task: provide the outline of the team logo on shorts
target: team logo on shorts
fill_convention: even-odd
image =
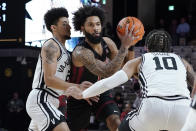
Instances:
[[[54,118],[50,120],[52,121],[51,122],[54,124],[55,124],[55,122]]]

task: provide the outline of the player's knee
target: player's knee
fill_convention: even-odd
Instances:
[[[110,115],[106,120],[107,125],[110,130],[112,131],[116,131],[121,122],[119,116],[117,115]]]

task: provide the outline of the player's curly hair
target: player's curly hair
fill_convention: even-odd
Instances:
[[[81,7],[75,12],[72,14],[74,15],[72,21],[73,19],[73,24],[74,28],[76,31],[80,31],[81,30],[81,26],[83,26],[87,18],[91,16],[98,16],[100,20],[102,25],[103,25],[104,20],[105,18],[104,14],[104,10],[99,7],[92,6],[88,5],[83,5],[85,6]]]
[[[52,31],[50,27],[52,26],[50,25],[56,25],[59,19],[59,18],[63,17],[67,17],[68,18],[69,17],[67,9],[66,9],[62,7],[58,8],[53,8],[47,11],[45,15],[44,16],[44,20],[47,28],[51,33]]]
[[[170,48],[172,41],[172,39],[169,33],[163,30],[152,30],[152,31],[147,34],[149,35],[147,35],[145,40],[145,44],[149,51],[150,52],[170,52]]]

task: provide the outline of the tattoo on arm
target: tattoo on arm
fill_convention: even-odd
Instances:
[[[51,42],[52,43],[50,43],[44,47],[44,49],[46,61],[48,64],[54,63],[54,59],[56,54],[58,51],[57,47]]]
[[[121,47],[118,53],[113,60],[108,63],[104,63],[101,61],[94,58],[94,54],[89,50],[84,48],[85,47],[77,47],[74,52],[73,55],[78,58],[76,59],[83,63],[84,66],[90,71],[94,74],[102,77],[106,77],[110,76],[118,70],[119,70],[128,51],[126,48]],[[77,53],[78,52],[80,53]]]
[[[111,62],[110,62],[105,65],[105,69],[102,71],[106,72],[106,76],[103,77],[106,77],[111,76],[111,75],[121,68],[122,65],[125,57],[128,52],[128,49],[127,49],[123,47],[121,47],[118,53]]]

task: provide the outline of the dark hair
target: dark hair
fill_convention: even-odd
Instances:
[[[53,8],[47,11],[47,12],[44,16],[44,20],[47,28],[51,33],[52,31],[50,27],[52,25],[56,25],[59,19],[59,18],[63,17],[67,17],[68,18],[69,17],[68,12],[65,8],[62,7],[58,8]]]
[[[171,37],[169,33],[163,30],[152,30],[151,33],[150,31],[146,37],[145,44],[149,51],[150,52],[169,52],[170,50],[171,43],[172,41]]]
[[[82,7],[81,7],[75,12],[72,14],[74,15],[72,21],[73,19],[73,24],[74,28],[76,31],[80,31],[81,30],[81,26],[83,26],[87,18],[91,16],[98,16],[100,20],[102,25],[103,25],[104,19],[105,19],[104,14],[104,10],[99,7],[92,6],[86,5]]]

